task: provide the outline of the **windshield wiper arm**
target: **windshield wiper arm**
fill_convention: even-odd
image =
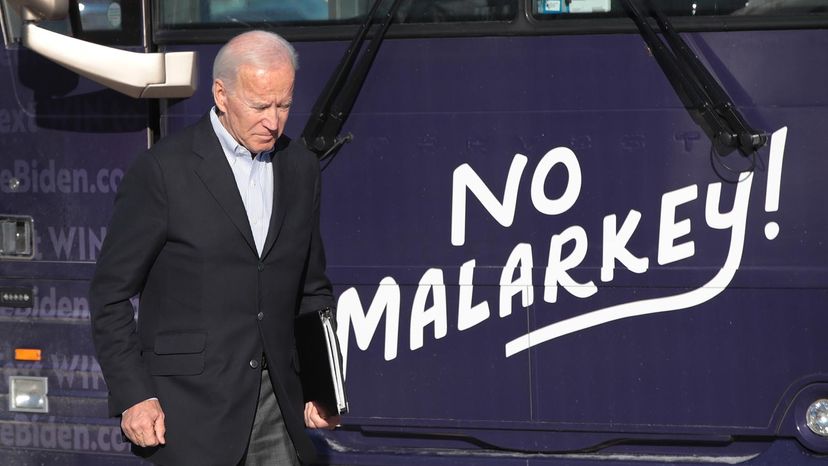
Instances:
[[[767,143],[767,135],[750,127],[746,122],[728,95],[676,31],[668,19],[650,0],[646,0],[648,13],[654,17],[669,47],[659,38],[644,16],[639,10],[635,0],[621,0],[631,18],[673,87],[687,108],[696,111],[690,114],[702,128],[711,140],[717,154],[724,156],[737,149],[745,156],[750,155]]]
[[[352,109],[401,0],[394,0],[356,67],[354,65],[376,15],[385,0],[375,0],[363,24],[314,105],[301,137],[308,148],[313,151],[323,160],[334,157],[340,148],[354,137],[350,133],[340,138],[339,134]]]

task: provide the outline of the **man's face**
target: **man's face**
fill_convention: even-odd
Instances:
[[[295,73],[289,64],[282,64],[268,69],[259,69],[246,65],[239,67],[235,88],[229,90],[222,81],[217,79],[213,87],[214,98],[217,108],[223,113],[218,117],[222,124],[237,141],[254,154],[271,149],[284,130],[292,100]]]

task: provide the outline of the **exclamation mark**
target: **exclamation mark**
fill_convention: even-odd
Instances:
[[[772,134],[771,141],[767,181],[765,208],[766,212],[778,212],[781,181],[781,176],[784,154],[784,149],[787,132],[787,127],[783,127]],[[765,235],[767,239],[772,240],[776,238],[780,230],[779,226],[776,222],[772,221],[765,224]]]

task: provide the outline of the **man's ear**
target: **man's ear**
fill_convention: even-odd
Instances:
[[[218,110],[222,113],[227,113],[227,90],[224,84],[220,79],[216,79],[213,84],[212,90],[215,104]]]

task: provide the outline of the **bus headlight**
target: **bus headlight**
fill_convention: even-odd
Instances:
[[[823,437],[828,437],[828,399],[820,399],[815,401],[808,407],[806,415],[806,423],[809,429],[814,433]]]
[[[48,413],[48,379],[44,377],[9,376],[9,411],[33,412]]]

